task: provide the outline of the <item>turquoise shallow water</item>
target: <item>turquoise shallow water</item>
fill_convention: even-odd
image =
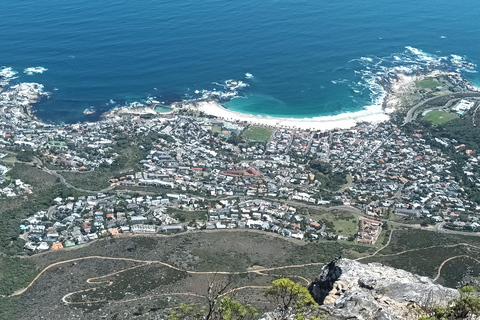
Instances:
[[[376,75],[403,66],[413,69],[442,68],[461,71],[474,82],[480,83],[474,67],[465,63],[477,63],[480,58],[479,23],[476,15],[480,10],[480,2],[471,0],[456,1],[389,1],[381,0],[359,1],[348,0],[331,2],[304,0],[227,1],[223,0],[185,1],[141,1],[107,0],[100,2],[91,0],[79,1],[54,0],[48,1],[8,0],[3,2],[0,17],[0,66],[12,67],[19,74],[15,81],[41,82],[52,95],[50,99],[37,105],[38,116],[48,121],[61,122],[75,122],[93,118],[101,112],[115,106],[152,97],[165,102],[200,96],[195,90],[223,90],[222,85],[226,79],[242,79],[249,85],[238,93],[244,97],[225,103],[228,108],[249,113],[296,117],[327,115],[360,110],[380,97],[382,92],[373,82]],[[43,66],[47,71],[30,75],[23,73],[25,68]],[[95,115],[85,116],[81,111],[92,106],[98,111]],[[246,80],[245,73],[251,73],[254,77]],[[420,51],[406,49],[407,45]]]

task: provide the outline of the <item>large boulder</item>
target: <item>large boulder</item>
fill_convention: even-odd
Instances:
[[[406,271],[392,268],[376,263],[363,264],[359,262],[343,258],[335,260],[323,267],[321,273],[309,287],[310,292],[317,303],[321,304],[323,309],[330,314],[332,319],[418,319],[418,315],[413,309],[424,306],[444,305],[453,299],[459,297],[458,291],[434,283],[431,279],[413,274]]]

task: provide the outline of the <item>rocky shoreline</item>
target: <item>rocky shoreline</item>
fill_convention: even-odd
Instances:
[[[227,81],[225,87],[225,92],[218,91],[204,92],[201,98],[175,102],[169,105],[161,104],[157,101],[148,101],[144,104],[136,102],[128,106],[117,107],[102,114],[100,118],[111,120],[124,115],[147,115],[154,116],[158,114],[154,109],[158,106],[171,108],[171,112],[162,113],[162,115],[174,114],[191,111],[198,112],[232,121],[247,123],[252,123],[270,126],[293,127],[300,129],[329,130],[336,128],[347,128],[355,126],[359,122],[377,122],[388,121],[390,113],[401,110],[402,106],[409,105],[436,94],[456,92],[480,92],[478,88],[458,73],[435,70],[427,73],[407,73],[400,71],[388,74],[377,80],[385,92],[381,105],[368,107],[364,110],[332,116],[317,117],[300,119],[250,115],[232,111],[224,108],[222,102],[227,101],[238,94],[238,90],[244,86],[243,82],[231,80]],[[20,83],[10,87],[8,79],[3,79],[0,89],[0,110],[5,114],[9,114],[13,119],[28,121],[43,121],[36,117],[34,107],[41,99],[49,98],[50,94],[44,91],[43,85],[36,83]],[[417,85],[426,79],[435,79],[440,85],[436,88],[429,88],[421,91]]]
[[[419,73],[409,74],[402,72],[393,73],[386,76],[379,80],[380,85],[384,88],[386,95],[383,100],[382,108],[388,112],[388,110],[396,110],[407,104],[413,104],[440,93],[446,93],[463,92],[467,93],[476,92],[480,92],[480,89],[474,85],[460,74],[455,72],[451,72],[435,70],[427,73]],[[439,83],[438,87],[426,88],[419,86],[421,82],[430,79]]]
[[[35,112],[33,108],[34,104],[39,102],[42,98],[48,98],[50,94],[44,91],[43,85],[36,83],[20,83],[10,87],[7,81],[0,89],[0,110],[6,115],[10,115],[12,119],[28,121],[42,121],[36,117]]]

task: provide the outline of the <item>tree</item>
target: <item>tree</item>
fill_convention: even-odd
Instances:
[[[205,307],[202,307],[199,311],[198,306],[199,305],[193,304],[188,304],[182,303],[179,307],[175,308],[169,315],[169,320],[190,320],[199,319],[203,318],[203,315],[205,311]]]
[[[27,149],[19,152],[16,157],[18,161],[25,162],[30,162],[32,161],[35,154],[33,150],[29,149]]]
[[[227,140],[227,142],[233,144],[233,145],[237,145],[242,142],[242,137],[239,135],[235,133],[232,133],[230,137]]]
[[[195,304],[185,304],[183,303],[169,314],[169,320],[194,320],[198,319],[207,320],[252,320],[258,318],[258,313],[256,309],[249,304],[243,304],[229,297],[224,297],[215,304],[215,308],[210,313],[208,307]]]
[[[226,320],[243,320],[254,319],[258,317],[258,311],[249,304],[244,305],[239,302],[232,299],[228,297],[226,297],[221,300],[220,305],[218,312],[221,317],[221,319]]]
[[[231,298],[226,296],[236,280],[235,278],[231,276],[222,280],[216,280],[216,273],[213,278],[209,281],[206,295],[204,297],[206,301],[206,306],[201,306],[197,304],[185,304],[183,303],[172,311],[169,316],[169,320],[194,320],[198,319],[205,320],[253,320],[258,318],[258,313],[256,309],[249,304],[244,304]]]
[[[316,170],[325,175],[327,175],[331,173],[332,171],[332,165],[329,163],[321,161],[311,161],[310,163],[310,167],[315,170]]]
[[[282,279],[275,280],[265,294],[265,296],[278,306],[279,315],[277,319],[285,320],[292,314],[294,314],[296,320],[301,320],[306,319],[307,316],[312,314],[317,308],[318,306],[309,292],[308,289],[297,283],[287,278],[280,278]]]

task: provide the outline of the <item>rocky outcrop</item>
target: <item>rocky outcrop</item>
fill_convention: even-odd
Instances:
[[[418,315],[413,310],[421,306],[443,305],[452,299],[458,297],[459,293],[453,289],[443,287],[434,283],[431,279],[412,274],[406,271],[392,268],[376,263],[363,264],[359,262],[346,259],[337,259],[324,267],[316,280],[310,285],[309,290],[316,301],[321,304],[323,309],[329,313],[332,319],[418,319]]]

